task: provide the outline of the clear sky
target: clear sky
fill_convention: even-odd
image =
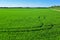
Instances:
[[[0,0],[0,7],[46,7],[54,5],[60,5],[60,0]]]

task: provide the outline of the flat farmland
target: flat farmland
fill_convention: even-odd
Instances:
[[[0,40],[60,40],[60,11],[58,11],[50,9],[39,9],[33,8],[29,9],[25,8],[20,9],[19,7],[19,9],[17,8],[13,9],[15,8],[10,8],[6,9],[4,8],[5,9],[0,9]]]

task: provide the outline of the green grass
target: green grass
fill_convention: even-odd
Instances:
[[[50,9],[0,9],[0,40],[60,40],[60,21],[59,23],[60,19],[60,12]],[[10,29],[9,30],[9,28],[10,28]],[[17,31],[18,31],[18,32],[17,33]]]

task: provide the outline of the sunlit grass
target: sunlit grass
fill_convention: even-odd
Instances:
[[[56,40],[60,39],[60,35],[59,37],[60,33],[60,21],[59,23],[60,19],[60,12],[54,10],[48,9],[0,9],[0,27],[1,35],[0,33],[1,39],[1,40],[41,40],[39,39],[44,40]],[[8,38],[7,36],[8,34]],[[9,29],[10,28],[12,29]],[[14,28],[15,28],[15,29],[14,30]],[[2,32],[2,30],[3,30],[3,31]],[[5,30],[5,31],[4,32],[4,30]],[[17,33],[17,31],[18,31],[18,32]],[[20,32],[19,33],[19,31],[20,31]],[[3,38],[2,39],[2,37],[3,37]],[[10,39],[9,38],[10,36]]]

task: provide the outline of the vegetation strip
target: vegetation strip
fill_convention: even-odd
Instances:
[[[1,32],[28,32],[35,31],[46,30],[52,29],[52,27],[48,28],[41,28],[29,29],[24,29],[12,28],[8,28],[4,30],[5,29],[1,30],[0,31]],[[1,29],[1,28],[0,27],[0,29]]]
[[[60,13],[60,10],[56,9],[52,9],[52,10],[59,11]]]
[[[19,30],[12,31],[8,30],[0,31],[1,32],[28,32],[33,31],[37,31],[49,29],[51,28],[45,28],[43,29],[32,29],[31,31],[31,29]]]
[[[56,24],[51,24],[49,25],[44,25],[47,26],[51,26],[49,28],[45,28],[37,27],[31,29],[27,29],[15,28],[0,28],[0,32],[28,32],[35,31],[46,30],[52,29],[55,25],[58,25]],[[43,25],[42,24],[42,26],[43,26]]]

